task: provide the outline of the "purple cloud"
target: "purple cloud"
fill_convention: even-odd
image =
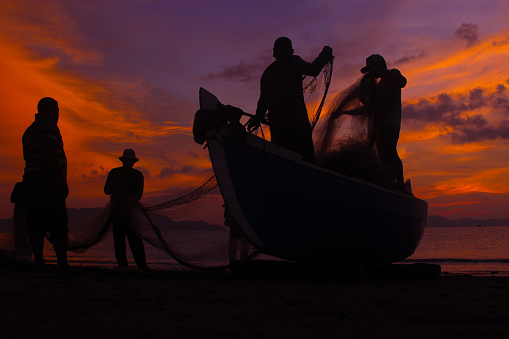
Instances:
[[[463,23],[455,32],[455,36],[457,39],[464,40],[467,42],[467,47],[471,47],[477,43],[478,39],[478,29],[479,29],[478,25],[470,23]]]
[[[400,65],[408,63],[425,58],[427,55],[427,53],[423,50],[416,54],[409,55],[407,54],[403,55],[402,57],[394,61],[395,66],[396,65]]]
[[[230,66],[224,66],[222,72],[210,73],[203,78],[207,80],[222,79],[232,81],[238,81],[246,83],[253,81],[258,81],[263,71],[266,66],[259,63],[249,63],[242,62],[236,65]]]
[[[436,98],[426,99],[422,99],[414,104],[406,104],[403,111],[404,119],[427,124],[430,123],[440,124],[452,131],[444,135],[447,139],[454,143],[467,143],[498,139],[509,139],[509,120],[504,119],[496,122],[489,122],[484,115],[479,113],[471,114],[480,109],[488,109],[504,116],[509,116],[509,98],[506,88],[503,84],[499,84],[494,92],[488,92],[482,88],[477,88],[473,89],[466,95],[460,95],[444,93],[439,94]]]

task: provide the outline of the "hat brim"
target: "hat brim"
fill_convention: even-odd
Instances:
[[[360,70],[362,74],[363,73],[364,74],[369,72],[371,69],[371,67],[370,66],[366,66],[364,67]]]
[[[137,158],[123,157],[119,157],[119,160],[124,161],[131,161],[135,163],[139,161],[139,159]]]

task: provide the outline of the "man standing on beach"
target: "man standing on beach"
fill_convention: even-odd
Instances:
[[[136,209],[136,205],[142,197],[144,188],[144,177],[141,172],[133,168],[134,164],[139,160],[132,149],[125,149],[122,156],[118,158],[123,162],[123,166],[111,170],[108,175],[104,188],[105,194],[110,195],[115,255],[119,268],[127,268],[128,264],[125,239],[127,237],[131,251],[138,268],[141,270],[148,270],[147,265],[143,241],[139,235],[135,232],[134,228],[137,227],[135,218],[133,216]]]
[[[26,130],[22,139],[25,164],[23,179],[23,186],[25,190],[26,206],[26,221],[32,250],[36,264],[40,266],[46,265],[43,255],[44,239],[47,231],[50,235],[49,239],[53,246],[57,259],[58,268],[68,268],[66,245],[68,241],[68,218],[65,200],[68,196],[67,173],[67,161],[63,146],[63,140],[57,125],[59,117],[59,108],[58,103],[54,98],[45,97],[38,102],[38,112],[35,116],[35,120]]]
[[[304,75],[317,76],[326,64],[332,57],[332,48],[325,46],[319,56],[311,63],[304,61],[301,57],[294,54],[291,39],[284,37],[280,37],[274,42],[273,55],[276,59],[264,72],[261,79],[261,91],[256,112],[256,117],[249,122],[248,129],[252,130],[258,127],[261,119],[268,112],[268,120],[270,124],[271,142],[301,154],[306,162],[314,162],[314,150],[312,136],[312,132],[304,99],[302,81]]]

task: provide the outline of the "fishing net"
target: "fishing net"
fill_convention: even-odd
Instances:
[[[203,222],[178,222],[174,220],[183,220],[209,207],[222,208],[222,201],[215,176],[211,175],[197,187],[181,191],[176,197],[157,204],[145,206],[130,195],[111,196],[110,202],[96,218],[85,232],[77,234],[70,234],[70,239],[68,243],[68,250],[74,252],[81,253],[101,242],[112,228],[113,219],[117,218],[150,245],[185,267],[196,270],[220,270],[225,269],[229,266],[228,262],[235,259],[235,252],[232,256],[230,243],[236,240],[225,226],[230,225],[213,225]],[[258,252],[251,247],[243,246],[244,260],[254,257]]]
[[[303,89],[306,105],[308,109],[308,114],[312,130],[314,129],[320,118],[330,85],[332,77],[333,67],[333,58],[327,62],[325,66],[318,76],[304,76],[303,83]]]
[[[372,105],[376,82],[372,77],[364,76],[345,90],[341,92],[334,98],[322,123],[314,132],[315,148],[317,163],[325,168],[386,187],[392,187],[393,179],[387,168],[380,163],[376,147],[374,129],[374,111]]]
[[[207,262],[223,262],[228,260],[228,250],[227,233],[223,232],[223,241],[217,241],[218,237],[215,237],[213,242],[207,242],[205,238],[201,239],[201,246],[191,246],[192,244],[179,244],[182,230],[175,228],[176,223],[169,220],[143,206],[138,200],[129,195],[113,196],[109,204],[105,207],[102,213],[96,220],[95,227],[91,227],[89,231],[71,239],[68,244],[68,251],[83,252],[95,245],[102,240],[111,227],[113,218],[118,218],[121,222],[132,230],[140,237],[153,247],[163,252],[183,266],[197,270],[224,269],[228,265],[216,265],[204,263],[204,257]],[[181,204],[182,200],[174,202],[174,206]],[[202,228],[201,232],[206,232],[206,229]]]

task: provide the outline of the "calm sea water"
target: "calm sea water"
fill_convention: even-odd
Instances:
[[[459,227],[427,228],[419,246],[413,255],[405,261],[413,262],[436,263],[442,265],[442,272],[460,274],[485,275],[498,275],[509,276],[509,226],[500,226],[498,227]]]
[[[427,228],[420,244],[415,253],[403,262],[410,263],[433,263],[441,265],[443,273],[480,275],[485,276],[497,275],[502,276],[509,276],[509,225],[498,227],[469,227]],[[175,232],[164,237],[171,240],[170,245],[195,264],[207,266],[227,264],[228,232],[224,231],[192,232]],[[69,260],[72,266],[95,266],[112,268],[116,266],[113,248],[113,241],[110,233],[100,244],[83,253],[69,253]],[[156,269],[181,270],[186,269],[163,252],[146,244],[145,246],[149,267]],[[55,263],[55,257],[50,244],[45,246],[45,256],[50,263]],[[128,249],[128,256],[130,263],[134,268],[134,262]]]

